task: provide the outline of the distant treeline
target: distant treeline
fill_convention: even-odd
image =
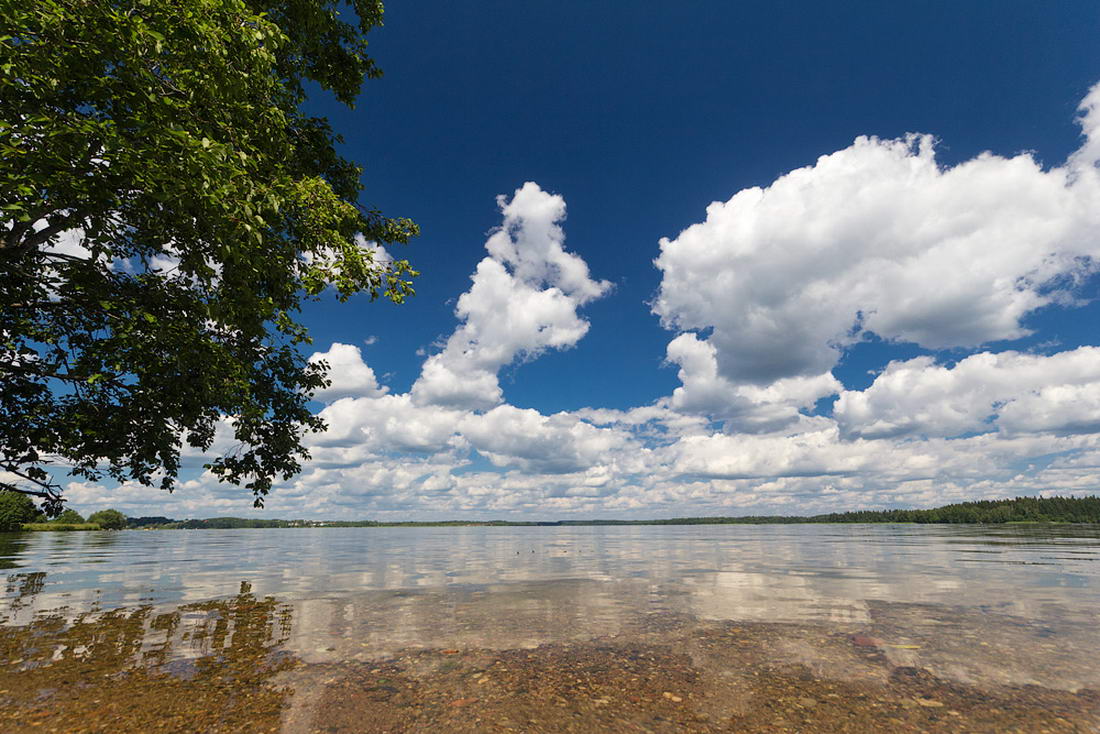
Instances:
[[[1048,498],[1019,497],[1012,499],[979,501],[954,504],[928,510],[869,510],[808,516],[758,516],[679,518],[644,521],[561,521],[560,525],[649,524],[670,525],[693,524],[783,524],[806,523],[913,523],[962,524],[1028,522],[1100,523],[1100,497],[1090,496],[1081,498],[1052,497]]]
[[[137,517],[128,519],[130,528],[188,529],[279,528],[308,527],[424,527],[455,526],[561,526],[740,524],[851,523],[960,523],[965,524],[1023,522],[1100,523],[1100,497],[1090,496],[1081,498],[1052,497],[1048,498],[1019,497],[1012,499],[959,503],[928,510],[873,510],[805,516],[760,516],[680,518],[644,520],[575,520],[532,522],[490,521],[387,522],[369,521],[330,521],[224,518],[176,520],[165,517]]]

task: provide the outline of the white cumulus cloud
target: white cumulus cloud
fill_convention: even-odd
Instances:
[[[889,140],[861,136],[848,148],[820,157],[814,165],[791,171],[764,188],[752,187],[707,207],[707,219],[660,243],[661,287],[652,308],[668,328],[711,331],[706,341],[715,347],[719,374],[730,381],[764,383],[787,377],[820,375],[835,366],[842,348],[870,331],[887,340],[911,342],[935,349],[1019,338],[1029,333],[1020,320],[1031,311],[1065,297],[1065,284],[1092,271],[1100,251],[1100,173],[1095,166],[1100,145],[1100,86],[1082,103],[1085,143],[1065,166],[1045,169],[1027,152],[1008,158],[986,153],[948,169],[937,163],[933,138],[924,134]]]
[[[781,378],[766,385],[759,385],[747,382],[736,383],[719,374],[715,345],[689,332],[678,336],[668,345],[667,356],[669,362],[679,365],[679,378],[683,384],[672,393],[670,406],[679,412],[703,414],[726,421],[727,429],[748,432],[772,431],[797,421],[803,409],[812,409],[818,399],[837,393],[843,386],[829,371],[818,375]]]
[[[471,414],[464,419],[460,427],[462,434],[477,450],[499,466],[518,467],[531,471],[558,473],[582,471],[611,460],[615,454],[631,443],[626,433],[609,428],[598,428],[568,413],[560,413],[548,416],[531,409],[522,409],[509,405],[501,405],[483,414]]]
[[[485,243],[489,254],[478,265],[472,277],[473,286],[458,299],[456,314],[461,323],[448,339],[442,351],[428,358],[412,391],[415,402],[484,411],[502,402],[503,397],[497,377],[498,370],[518,359],[533,359],[549,348],[561,349],[571,347],[586,334],[590,324],[577,314],[578,307],[606,293],[611,284],[591,279],[585,260],[564,250],[564,234],[559,223],[565,218],[565,199],[546,192],[530,181],[516,191],[511,200],[497,197],[505,221]]]
[[[328,351],[315,353],[309,359],[310,363],[324,362],[329,366],[328,377],[331,384],[326,388],[317,392],[313,398],[328,403],[343,397],[375,397],[386,393],[389,389],[379,385],[373,369],[364,362],[360,348],[356,346],[342,343],[333,343]]]
[[[1049,356],[1025,354],[1012,351],[973,354],[949,368],[926,356],[890,364],[865,391],[842,391],[834,407],[834,415],[846,435],[874,438],[916,435],[949,437],[966,433],[1002,429],[1014,433],[1093,431],[1100,427],[1100,347],[1083,347]]]

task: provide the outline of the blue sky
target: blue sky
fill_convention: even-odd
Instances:
[[[344,136],[343,154],[365,166],[363,203],[418,221],[424,234],[399,252],[421,270],[416,297],[404,305],[321,302],[304,312],[319,351],[334,365],[334,387],[316,403],[330,422],[302,476],[275,490],[266,517],[475,518],[647,517],[777,512],[793,514],[883,506],[929,506],[971,498],[1095,491],[1100,457],[1100,359],[1095,258],[1100,256],[1100,45],[1100,15],[1094,2],[880,3],[559,2],[391,3],[370,47],[386,77],[367,83],[354,111],[317,95],[309,104]],[[248,498],[197,473],[168,501],[137,488],[72,485],[74,507],[115,504],[131,514],[198,516],[248,513]]]

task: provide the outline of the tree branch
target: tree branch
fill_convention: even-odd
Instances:
[[[21,364],[9,363],[0,363],[0,373],[5,372],[28,375],[33,378],[54,379],[64,382],[68,382],[80,386],[88,384],[88,377],[56,372],[23,368]],[[119,391],[130,391],[130,386],[114,377],[100,377],[97,381]]]
[[[17,476],[35,485],[41,489],[26,489],[10,482],[0,481],[0,489],[37,497],[43,499],[43,510],[47,516],[54,517],[59,514],[63,508],[64,500],[60,493],[61,489],[60,485],[36,479],[19,470],[7,462],[3,462],[0,466],[1,469]]]
[[[43,229],[35,232],[16,245],[14,249],[24,250],[36,247],[46,242],[51,238],[62,232],[72,228],[74,224],[86,218],[86,214],[80,210],[69,215],[62,217],[54,223],[49,225]]]
[[[14,249],[22,236],[28,231],[33,228],[36,219],[29,217],[27,221],[21,222],[14,222],[0,241],[0,249]]]

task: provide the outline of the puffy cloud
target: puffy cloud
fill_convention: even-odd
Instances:
[[[578,316],[576,308],[607,292],[611,284],[591,279],[586,263],[580,257],[564,250],[564,234],[559,224],[565,215],[565,201],[529,182],[517,190],[509,202],[504,196],[497,198],[504,218],[503,226],[490,236],[485,246],[490,254],[477,265],[471,288],[459,298],[455,311],[461,323],[448,339],[442,351],[428,358],[412,391],[415,402],[481,411],[499,404],[503,398],[497,377],[498,370],[517,359],[533,359],[549,348],[561,349],[571,347],[588,332],[588,322]]]
[[[554,475],[607,470],[600,467],[629,442],[629,434],[619,429],[598,427],[566,413],[550,416],[501,404],[502,396],[495,372],[517,358],[532,359],[546,349],[570,347],[586,333],[589,324],[577,315],[577,307],[607,292],[610,284],[591,279],[587,266],[579,256],[565,251],[560,223],[565,214],[565,201],[530,182],[516,191],[511,201],[498,197],[505,224],[487,239],[488,256],[479,263],[470,290],[460,297],[455,311],[461,322],[441,352],[425,360],[420,377],[409,394],[387,395],[355,345],[336,343],[327,351],[315,353],[309,360],[328,362],[333,384],[315,397],[329,404],[320,412],[329,427],[322,434],[306,437],[313,456],[308,475],[313,484],[345,481],[331,477],[404,455],[445,458],[455,467],[464,463],[463,455],[474,449],[498,466]],[[431,480],[435,489],[460,487],[454,478],[435,471]],[[359,483],[373,484],[360,475]]]
[[[420,406],[414,402],[409,394],[385,395],[375,398],[342,398],[327,406],[320,414],[329,426],[325,432],[307,438],[312,446],[344,449],[338,452],[313,451],[316,460],[343,463],[361,457],[393,452],[429,453],[446,451],[455,446],[454,436],[459,421],[464,414],[460,411],[434,406]],[[349,457],[348,448],[355,449]]]
[[[1072,169],[1086,169],[1095,168],[1100,162],[1100,82],[1091,88],[1078,107],[1080,125],[1085,139],[1082,145],[1070,158],[1070,165]]]
[[[897,505],[928,506],[963,500],[1029,494],[1041,489],[1039,477],[1052,477],[1044,468],[1052,455],[1075,457],[1096,449],[1098,434],[1074,436],[1036,435],[1009,437],[995,433],[956,439],[867,439],[845,440],[827,418],[808,419],[805,429],[794,433],[748,436],[715,435],[686,437],[666,449],[666,469],[642,485],[644,491],[679,492],[682,485],[709,496],[709,503],[775,506],[785,501],[778,497],[798,487],[798,513]],[[1045,488],[1069,487],[1080,489],[1092,469],[1085,465],[1074,465]]]
[[[812,409],[818,399],[834,394],[843,389],[841,384],[829,371],[819,375],[782,378],[764,386],[747,383],[736,384],[719,374],[715,345],[692,333],[683,333],[671,341],[667,350],[668,361],[680,366],[679,375],[682,385],[674,390],[670,404],[677,411],[702,414],[726,420],[728,429],[749,432],[772,431],[798,421],[802,409]]]
[[[420,376],[409,394],[385,395],[357,346],[338,343],[309,359],[329,362],[333,384],[315,397],[329,404],[321,413],[329,429],[308,439],[317,465],[340,467],[403,452],[426,455],[475,449],[499,466],[557,474],[588,469],[597,464],[600,456],[621,447],[626,440],[622,431],[597,427],[565,414],[547,416],[503,404],[496,371],[518,358],[532,359],[548,348],[569,348],[587,332],[588,323],[577,315],[577,307],[607,292],[610,284],[591,279],[587,266],[579,256],[564,251],[560,222],[565,216],[565,201],[529,182],[516,191],[511,201],[498,197],[505,223],[487,239],[488,256],[479,263],[470,289],[459,298],[455,314],[462,320],[441,352],[426,359]],[[482,416],[473,411],[491,409]]]
[[[890,364],[865,391],[842,391],[834,406],[834,415],[845,435],[878,438],[912,435],[949,436],[1000,429],[1011,433],[1096,431],[1100,426],[1100,347],[1085,347],[1048,356],[1024,354],[1012,351],[972,354],[949,369],[926,356]]]
[[[629,429],[637,435],[644,435],[670,437],[705,434],[711,432],[712,422],[707,416],[696,414],[688,414],[672,409],[669,405],[671,399],[663,398],[651,405],[622,410],[599,408],[585,408],[573,411],[573,415],[594,425],[601,426],[616,426]]]
[[[330,403],[340,398],[349,397],[376,397],[386,393],[389,389],[379,385],[374,372],[363,360],[360,348],[356,346],[337,342],[332,344],[328,351],[313,353],[308,362],[315,363],[323,361],[329,366],[328,376],[331,383],[329,387],[316,393],[314,398],[325,403]]]
[[[842,443],[834,426],[823,422],[813,429],[793,434],[775,434],[759,436],[734,436],[722,434],[686,437],[672,447],[674,458],[674,473],[678,475],[733,479],[805,476],[819,477],[836,474],[850,474],[864,469],[873,456],[861,443]]]
[[[318,455],[295,480],[280,484],[269,497],[264,517],[443,518],[462,514],[539,518],[616,513],[646,516],[666,516],[694,514],[812,513],[859,507],[931,506],[947,502],[1042,492],[1093,492],[1100,447],[1097,434],[1078,436],[1045,435],[1012,437],[990,434],[961,439],[900,440],[888,439],[845,441],[827,418],[807,418],[797,432],[747,436],[712,434],[672,438],[667,445],[649,448],[628,440],[600,455],[596,464],[585,468],[548,465],[530,445],[497,445],[508,459],[498,471],[473,471],[461,451],[352,455],[353,447],[314,447],[346,451],[347,462]],[[172,516],[253,515],[248,495],[205,474],[184,482],[171,496],[132,485],[110,488],[73,482],[68,490],[73,506],[85,513],[111,505],[131,515],[156,514]],[[536,416],[506,416],[507,420],[543,422]],[[566,437],[563,450],[573,451]],[[551,425],[547,433],[566,428]]]
[[[513,467],[544,473],[561,473],[581,471],[614,460],[615,455],[630,443],[628,436],[622,432],[606,428],[598,428],[567,413],[546,416],[532,409],[522,409],[507,405],[501,405],[483,414],[470,414],[461,422],[460,431],[472,446],[498,466]]]
[[[935,349],[1019,338],[1027,334],[1021,317],[1064,296],[1066,284],[1093,270],[1100,247],[1100,174],[1095,165],[1100,149],[1100,85],[1082,103],[1085,143],[1065,166],[1044,170],[1029,153],[1006,158],[987,153],[948,169],[937,164],[932,137],[917,134],[893,141],[861,136],[849,147],[818,159],[815,164],[783,175],[766,188],[749,188],[708,207],[706,220],[661,243],[657,264],[663,279],[652,309],[669,329],[713,330],[706,340],[715,347],[719,374],[730,381],[765,383],[787,377],[820,375],[835,365],[841,349],[870,331],[887,340],[912,342]]]
[[[1051,432],[1067,434],[1100,432],[1100,380],[1094,380],[1087,383],[1045,385],[1033,391],[1019,396],[1004,406],[997,421],[1001,430],[1011,433],[1028,433]]]

